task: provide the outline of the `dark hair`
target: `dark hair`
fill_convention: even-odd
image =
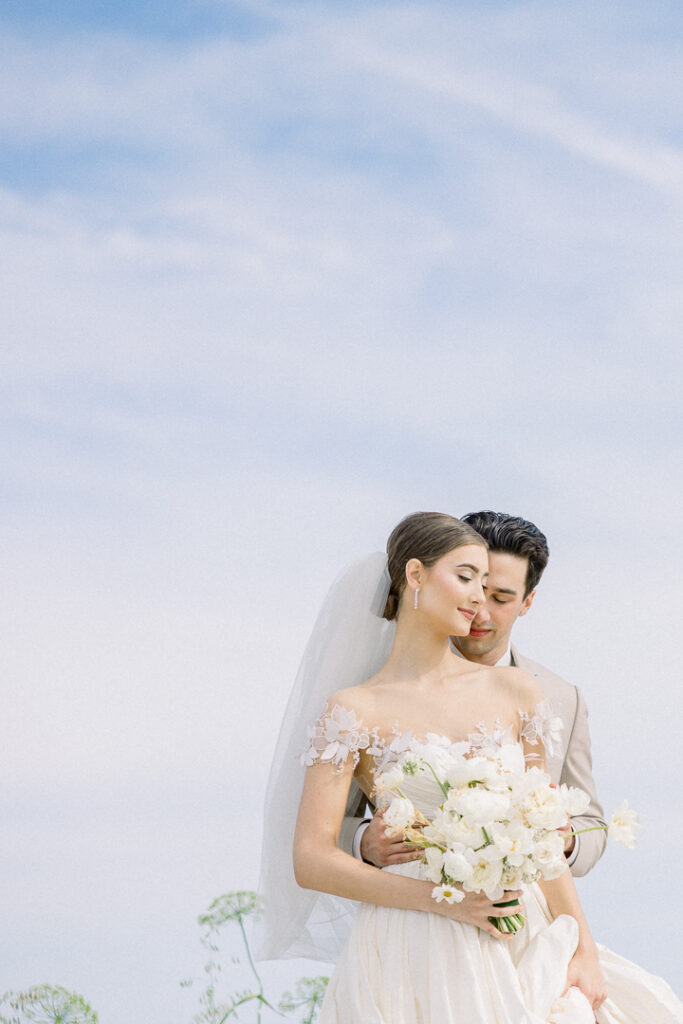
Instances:
[[[527,560],[527,569],[524,598],[536,587],[548,562],[549,550],[546,536],[531,522],[519,517],[487,510],[468,514],[462,517],[462,521],[468,524],[486,539],[490,552],[508,553]]]
[[[430,567],[441,557],[457,547],[469,544],[476,544],[486,548],[486,541],[469,525],[447,514],[431,512],[418,512],[405,517],[394,529],[387,540],[388,571],[390,578],[390,587],[384,611],[384,618],[391,620],[396,618],[401,595],[406,585],[405,566],[411,558],[419,559],[425,567]]]

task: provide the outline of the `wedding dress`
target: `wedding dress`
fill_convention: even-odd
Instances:
[[[474,926],[439,915],[359,903],[348,940],[328,986],[318,1024],[595,1024],[682,1024],[683,1007],[667,983],[599,945],[600,964],[607,983],[608,998],[596,1013],[578,987],[565,991],[568,966],[579,940],[576,920],[564,914],[552,919],[540,887],[535,883],[524,890],[526,924],[510,941],[498,940]],[[322,715],[311,730],[305,763],[327,762],[340,768],[350,756],[356,764],[362,756],[382,769],[418,743],[410,733],[396,734],[388,744],[346,710],[336,707]],[[436,780],[423,776],[405,777],[401,790],[429,819],[444,800]],[[516,742],[508,730],[491,736],[481,730],[468,739],[479,755],[506,742]],[[552,743],[547,709],[525,722],[521,730]],[[426,868],[420,861],[383,868],[401,875],[426,878]],[[429,735],[428,741],[449,748],[450,739]]]
[[[308,748],[304,763],[326,760],[340,767],[346,758],[365,759],[367,780],[414,741],[408,731],[383,739],[361,723],[334,719],[334,710],[310,724],[330,693],[357,685],[372,676],[387,661],[396,625],[381,618],[389,585],[385,555],[378,552],[351,566],[335,581],[323,603],[292,689],[273,758],[266,797],[260,890],[265,896],[265,913],[257,925],[258,959],[303,957],[336,963],[318,1024],[595,1024],[683,1024],[683,1006],[664,982],[600,946],[601,963],[610,996],[595,1016],[583,994],[574,987],[564,996],[568,966],[578,940],[576,921],[565,915],[552,920],[540,888],[532,884],[524,894],[526,925],[509,941],[497,939],[475,927],[441,915],[361,904],[297,887],[292,868],[291,851],[304,771],[298,757]],[[417,777],[405,780],[405,793],[428,817],[442,801],[438,787]],[[481,731],[473,743],[481,753],[487,743],[518,742],[508,732],[487,736]],[[425,879],[425,868],[413,862],[383,869]],[[552,741],[551,722],[530,720],[545,746]],[[435,738],[447,746],[449,738]]]

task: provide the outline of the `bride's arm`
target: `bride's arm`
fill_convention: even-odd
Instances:
[[[294,870],[297,883],[304,888],[325,892],[370,904],[435,913],[475,925],[495,937],[505,940],[512,938],[499,932],[488,920],[489,916],[504,916],[507,910],[495,908],[483,894],[468,893],[459,904],[437,903],[431,896],[433,883],[388,872],[359,861],[336,847],[353,770],[352,761],[350,757],[339,774],[330,764],[316,764],[307,769],[296,829],[294,845]]]

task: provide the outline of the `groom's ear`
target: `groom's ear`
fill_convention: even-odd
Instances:
[[[523,602],[520,610],[517,617],[525,616],[530,609],[533,603],[533,600],[535,596],[536,590],[534,589],[527,595]]]

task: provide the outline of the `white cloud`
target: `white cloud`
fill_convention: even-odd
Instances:
[[[124,933],[151,935],[138,961],[153,966],[157,994],[170,956],[182,977],[193,916],[218,890],[256,882],[248,839],[259,830],[259,799],[280,712],[316,607],[337,569],[361,551],[377,549],[400,516],[420,506],[462,511],[489,505],[528,515],[548,531],[554,555],[534,612],[520,627],[520,645],[582,685],[590,703],[600,781],[610,798],[630,797],[646,815],[660,813],[660,799],[633,761],[672,766],[677,665],[671,621],[680,487],[671,469],[679,444],[680,247],[675,210],[681,158],[670,91],[671,53],[667,41],[644,43],[629,20],[621,47],[609,35],[610,16],[591,7],[530,5],[485,9],[385,4],[369,9],[277,5],[280,27],[248,41],[158,42],[96,33],[44,41],[13,31],[0,72],[0,120],[12,145],[0,207],[5,305],[2,353],[4,621],[12,628],[3,663],[15,717],[2,746],[12,766],[12,811],[23,851],[35,850],[44,835],[54,866],[4,851],[12,921],[23,920],[27,889],[40,893],[43,955],[26,938],[23,961],[45,972],[51,961],[99,1007],[117,1005],[105,970],[92,974],[88,948],[107,949],[107,917]],[[598,880],[588,893],[606,940],[621,949],[619,930]],[[645,918],[668,911],[665,878],[644,888],[635,877]],[[666,958],[665,935],[633,931],[631,955]],[[168,891],[180,894],[173,907],[149,880],[168,863]],[[52,899],[51,870],[72,898]],[[174,936],[154,960],[152,946],[169,928]],[[97,860],[112,872],[98,896]],[[129,989],[125,1016],[132,1024],[136,993]],[[84,941],[90,899],[98,918]],[[139,1024],[154,1020],[149,997]],[[130,886],[123,905],[115,885]],[[120,834],[126,851],[110,852]]]

